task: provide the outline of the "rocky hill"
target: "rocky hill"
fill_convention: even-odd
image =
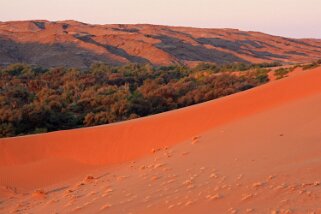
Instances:
[[[183,27],[176,27],[149,25],[92,25],[74,21],[64,21],[54,22],[39,20],[31,21],[0,22],[0,64],[5,65],[13,63],[22,63],[35,64],[47,67],[56,66],[71,66],[83,68],[90,66],[94,62],[103,62],[112,64],[139,63],[151,63],[155,65],[167,65],[175,63],[180,63],[191,65],[201,62],[223,63],[242,62],[257,63],[279,61],[285,63],[296,63],[309,62],[321,58],[321,40],[313,39],[293,39],[270,35],[258,32],[247,32],[234,29],[206,29]]]

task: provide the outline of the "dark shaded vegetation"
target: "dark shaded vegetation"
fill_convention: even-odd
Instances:
[[[118,48],[114,46],[103,44],[100,43],[96,41],[92,38],[94,36],[92,35],[85,34],[83,35],[75,35],[74,37],[82,41],[93,44],[97,46],[99,46],[105,49],[111,53],[121,56],[132,62],[137,63],[150,63],[147,59],[140,57],[128,54],[126,51],[120,48]]]
[[[55,68],[45,69],[19,64],[14,64],[0,70],[0,137],[7,137],[67,129],[111,123],[159,113],[203,102],[252,88],[268,81],[267,68],[277,64],[261,64],[257,65],[235,64],[219,66],[205,63],[193,68],[177,65],[161,67],[154,67],[148,64],[144,65],[131,64],[117,67],[104,64],[94,64],[87,70],[64,68]],[[244,71],[252,68],[252,72],[246,72],[236,75],[228,71]]]
[[[248,63],[247,61],[232,54],[226,52],[213,49],[204,48],[203,46],[195,46],[176,38],[163,35],[159,36],[153,36],[153,38],[161,40],[161,43],[156,44],[156,47],[166,52],[170,53],[176,58],[180,60],[193,61],[205,61],[222,64],[227,63],[237,62],[244,63]]]
[[[257,69],[270,68],[279,66],[283,65],[279,62],[273,62],[271,63],[262,63],[256,64],[242,63],[238,63],[224,64],[218,65],[211,63],[200,63],[192,70],[197,71],[210,70],[217,73],[222,72],[228,72],[241,71],[245,71],[253,69]]]
[[[235,41],[222,39],[220,38],[198,38],[200,39],[196,40],[202,44],[206,44],[211,45],[215,47],[217,47],[229,49],[235,51],[239,53],[245,53],[243,49],[241,48],[244,46],[249,45],[255,48],[261,48],[265,47],[258,41],[248,40],[237,40]]]
[[[64,44],[54,43],[50,45],[32,42],[33,43],[20,43],[10,39],[4,37],[0,35],[0,65],[5,65],[12,64],[18,62],[43,66],[44,67],[52,67],[65,66],[72,67],[85,68],[90,67],[92,62],[104,62],[110,64],[115,64],[118,63],[101,55],[98,55],[91,51],[83,48],[79,47],[72,43],[62,43]]]
[[[313,62],[312,63],[303,65],[302,68],[304,70],[315,68],[321,65],[321,59],[318,60]]]
[[[305,53],[294,51],[288,51],[284,53],[287,54],[302,56],[307,56],[307,54]]]
[[[269,60],[273,58],[283,59],[287,59],[289,57],[287,56],[278,54],[274,54],[266,51],[261,51],[249,50],[249,52],[250,52],[255,56],[262,59],[265,59]]]
[[[293,71],[296,67],[294,66],[295,67],[284,68],[280,68],[275,70],[275,75],[276,79],[280,79],[288,76],[287,75],[287,74]]]

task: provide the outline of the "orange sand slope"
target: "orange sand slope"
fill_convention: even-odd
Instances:
[[[0,166],[23,164],[50,158],[56,158],[69,159],[89,164],[104,164],[119,163],[134,159],[143,155],[150,153],[151,149],[155,149],[172,145],[190,138],[200,133],[228,122],[235,121],[250,115],[290,101],[303,98],[310,95],[320,93],[321,89],[321,79],[320,68],[309,71],[303,72],[293,77],[285,79],[275,82],[238,94],[202,104],[145,118],[110,125],[49,133],[37,135],[4,139],[0,139]]]
[[[301,72],[293,76],[241,93],[195,106],[136,120],[105,126],[0,140],[0,181],[7,196],[0,204],[0,210],[41,213],[49,209],[64,213],[73,211],[87,213],[108,211],[112,213],[162,213],[169,212],[196,213],[210,210],[218,213],[253,212],[263,213],[280,211],[285,213],[314,211],[321,212],[321,189],[320,185],[321,171],[321,128],[321,68],[311,70]],[[87,174],[98,165],[105,165],[91,172],[96,177],[79,183],[82,179],[74,176]],[[29,190],[42,186],[46,193],[38,192],[30,195]],[[200,137],[191,142],[196,135]],[[151,154],[151,150],[156,150],[155,154]]]

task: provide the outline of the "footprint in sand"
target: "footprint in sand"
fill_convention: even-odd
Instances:
[[[111,204],[107,204],[103,205],[100,209],[100,211],[102,211],[110,208],[111,206]]]
[[[90,182],[94,180],[95,178],[93,176],[89,175],[85,177],[84,182]]]
[[[237,212],[237,210],[233,208],[229,208],[231,209],[228,209],[228,212],[232,214],[236,214]]]
[[[16,187],[6,186],[1,186],[0,189],[1,189],[10,194],[14,195],[18,193],[17,188]]]
[[[79,211],[84,208],[82,206],[78,206],[76,207],[71,211],[75,212]]]
[[[243,197],[242,195],[241,201],[245,201],[250,199],[254,197],[255,197],[255,195],[250,193],[248,194],[243,194]]]
[[[53,200],[49,200],[47,203],[47,205],[55,204],[56,203],[60,201],[56,199],[51,199]]]
[[[166,165],[165,163],[158,163],[156,164],[155,164],[153,168],[156,169],[160,168]]]
[[[195,136],[192,140],[192,144],[195,144],[199,142],[199,138],[201,138],[199,136]]]
[[[113,192],[113,189],[109,188],[105,190],[105,193],[109,193]]]
[[[252,186],[254,188],[259,188],[263,186],[264,186],[265,183],[263,182],[255,182],[257,183],[253,183]]]
[[[184,156],[188,155],[190,153],[188,152],[182,152],[181,155]]]
[[[32,193],[32,195],[33,197],[38,199],[42,199],[46,198],[47,194],[43,189],[38,189],[36,190]]]
[[[89,192],[86,196],[90,197],[97,194],[97,192],[91,191],[93,192]]]
[[[188,206],[190,205],[194,203],[192,201],[188,201],[183,205]]]
[[[211,173],[209,177],[212,178],[218,178],[218,175],[215,173]]]
[[[172,204],[168,206],[168,209],[173,209],[171,208],[175,207],[175,204]]]
[[[151,181],[156,181],[160,179],[160,177],[158,176],[152,176],[151,179]]]
[[[215,200],[223,198],[222,197],[222,195],[218,194],[214,194],[212,195],[208,195],[205,197],[209,200]]]
[[[122,181],[127,178],[129,177],[127,176],[119,176],[115,179],[118,181]]]
[[[247,213],[251,213],[255,211],[255,210],[251,208],[248,208],[244,211]]]
[[[68,189],[64,191],[64,195],[68,195],[73,192],[75,191],[71,189]]]

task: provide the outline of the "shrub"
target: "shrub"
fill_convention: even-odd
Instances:
[[[286,68],[281,68],[277,69],[273,72],[275,72],[276,79],[280,79],[288,76],[287,75],[287,74],[293,71],[296,67],[296,66],[292,67]]]
[[[312,62],[314,63],[307,64],[302,66],[302,69],[305,70],[312,69],[317,67],[320,65],[316,62]]]
[[[269,65],[256,65],[236,63],[228,65],[201,64],[192,69],[183,65],[159,66],[132,64],[121,66],[112,66],[99,63],[92,65],[90,69],[83,71],[73,68],[59,68],[43,69],[26,65],[16,64],[0,69],[0,137],[8,137],[20,135],[48,132],[52,131],[104,124],[131,119],[154,114],[206,101],[252,88],[268,81],[267,74],[268,70],[260,68]],[[253,74],[237,76],[229,71],[241,70],[257,68]]]

